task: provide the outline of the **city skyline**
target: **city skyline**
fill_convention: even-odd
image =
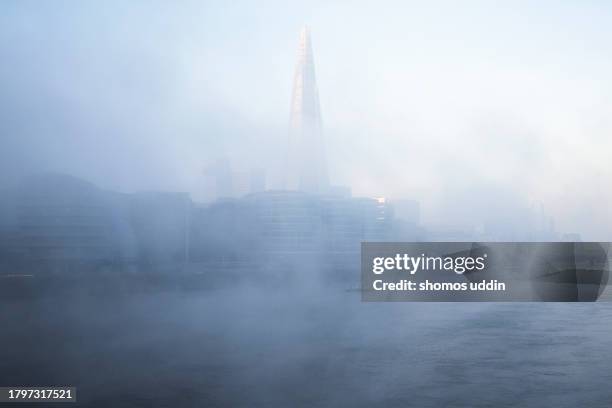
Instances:
[[[4,0],[0,2],[0,296],[2,319],[0,402],[72,402],[75,407],[423,407],[610,407],[611,304],[612,185],[612,1],[378,0],[245,0],[104,0]]]
[[[141,4],[110,3],[99,14],[95,5],[71,7],[68,14],[56,6],[2,4],[3,52],[9,62],[3,69],[4,108],[1,185],[8,185],[25,173],[50,170],[80,176],[103,187],[123,191],[149,190],[188,191],[196,197],[201,189],[202,166],[220,156],[229,155],[233,163],[267,164],[271,187],[280,186],[295,57],[295,35],[305,20],[313,28],[330,176],[335,184],[350,185],[356,195],[412,198],[422,202],[423,218],[431,222],[475,224],[481,213],[502,215],[541,204],[557,221],[560,231],[580,231],[593,239],[605,239],[612,214],[601,204],[612,198],[605,187],[612,178],[606,159],[612,127],[609,120],[611,84],[606,22],[611,7],[595,3],[577,4],[507,5],[502,11],[482,1],[461,6],[442,1],[426,5],[388,2],[380,6],[357,2],[350,6],[315,2],[290,6],[275,1],[262,8],[247,4],[229,9],[215,3],[187,3],[181,8],[169,6],[153,10]]]

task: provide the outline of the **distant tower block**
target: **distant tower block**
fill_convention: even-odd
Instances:
[[[311,42],[308,28],[304,27],[301,32],[298,53],[298,59],[295,72],[291,105],[290,120],[289,142],[285,176],[285,188],[289,190],[296,190],[313,193],[325,192],[329,185],[322,129],[322,124]]]

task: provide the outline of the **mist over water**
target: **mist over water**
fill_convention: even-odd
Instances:
[[[361,303],[359,293],[324,287],[293,287],[280,290],[239,284],[234,287],[202,292],[165,291],[124,296],[75,295],[11,301],[0,310],[1,321],[7,322],[1,334],[0,371],[2,384],[68,384],[77,386],[79,403],[88,406],[262,406],[416,406],[420,407],[553,406],[608,406],[612,398],[609,387],[612,358],[609,352],[612,317],[612,308],[606,304],[483,304]]]

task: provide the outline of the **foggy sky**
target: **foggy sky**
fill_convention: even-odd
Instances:
[[[24,173],[49,170],[83,177],[102,187],[124,191],[150,189],[190,191],[197,200],[202,196],[202,170],[219,156],[228,156],[239,170],[266,163],[273,188],[286,143],[291,86],[299,29],[306,22],[311,28],[332,184],[352,185],[354,194],[419,199],[426,222],[476,224],[483,213],[541,204],[556,220],[557,230],[581,233],[585,239],[609,240],[612,211],[608,209],[612,171],[607,161],[612,147],[612,46],[612,5],[595,1],[513,2],[512,6],[484,2],[230,2],[39,2],[3,1],[0,8],[0,186],[10,185]]]

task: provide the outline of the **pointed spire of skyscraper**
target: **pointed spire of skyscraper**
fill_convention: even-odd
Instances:
[[[327,164],[326,162],[321,117],[310,34],[308,27],[304,26],[301,32],[298,51],[298,59],[295,72],[291,105],[290,121],[289,144],[286,173],[286,189],[317,193],[325,191],[328,186]]]

